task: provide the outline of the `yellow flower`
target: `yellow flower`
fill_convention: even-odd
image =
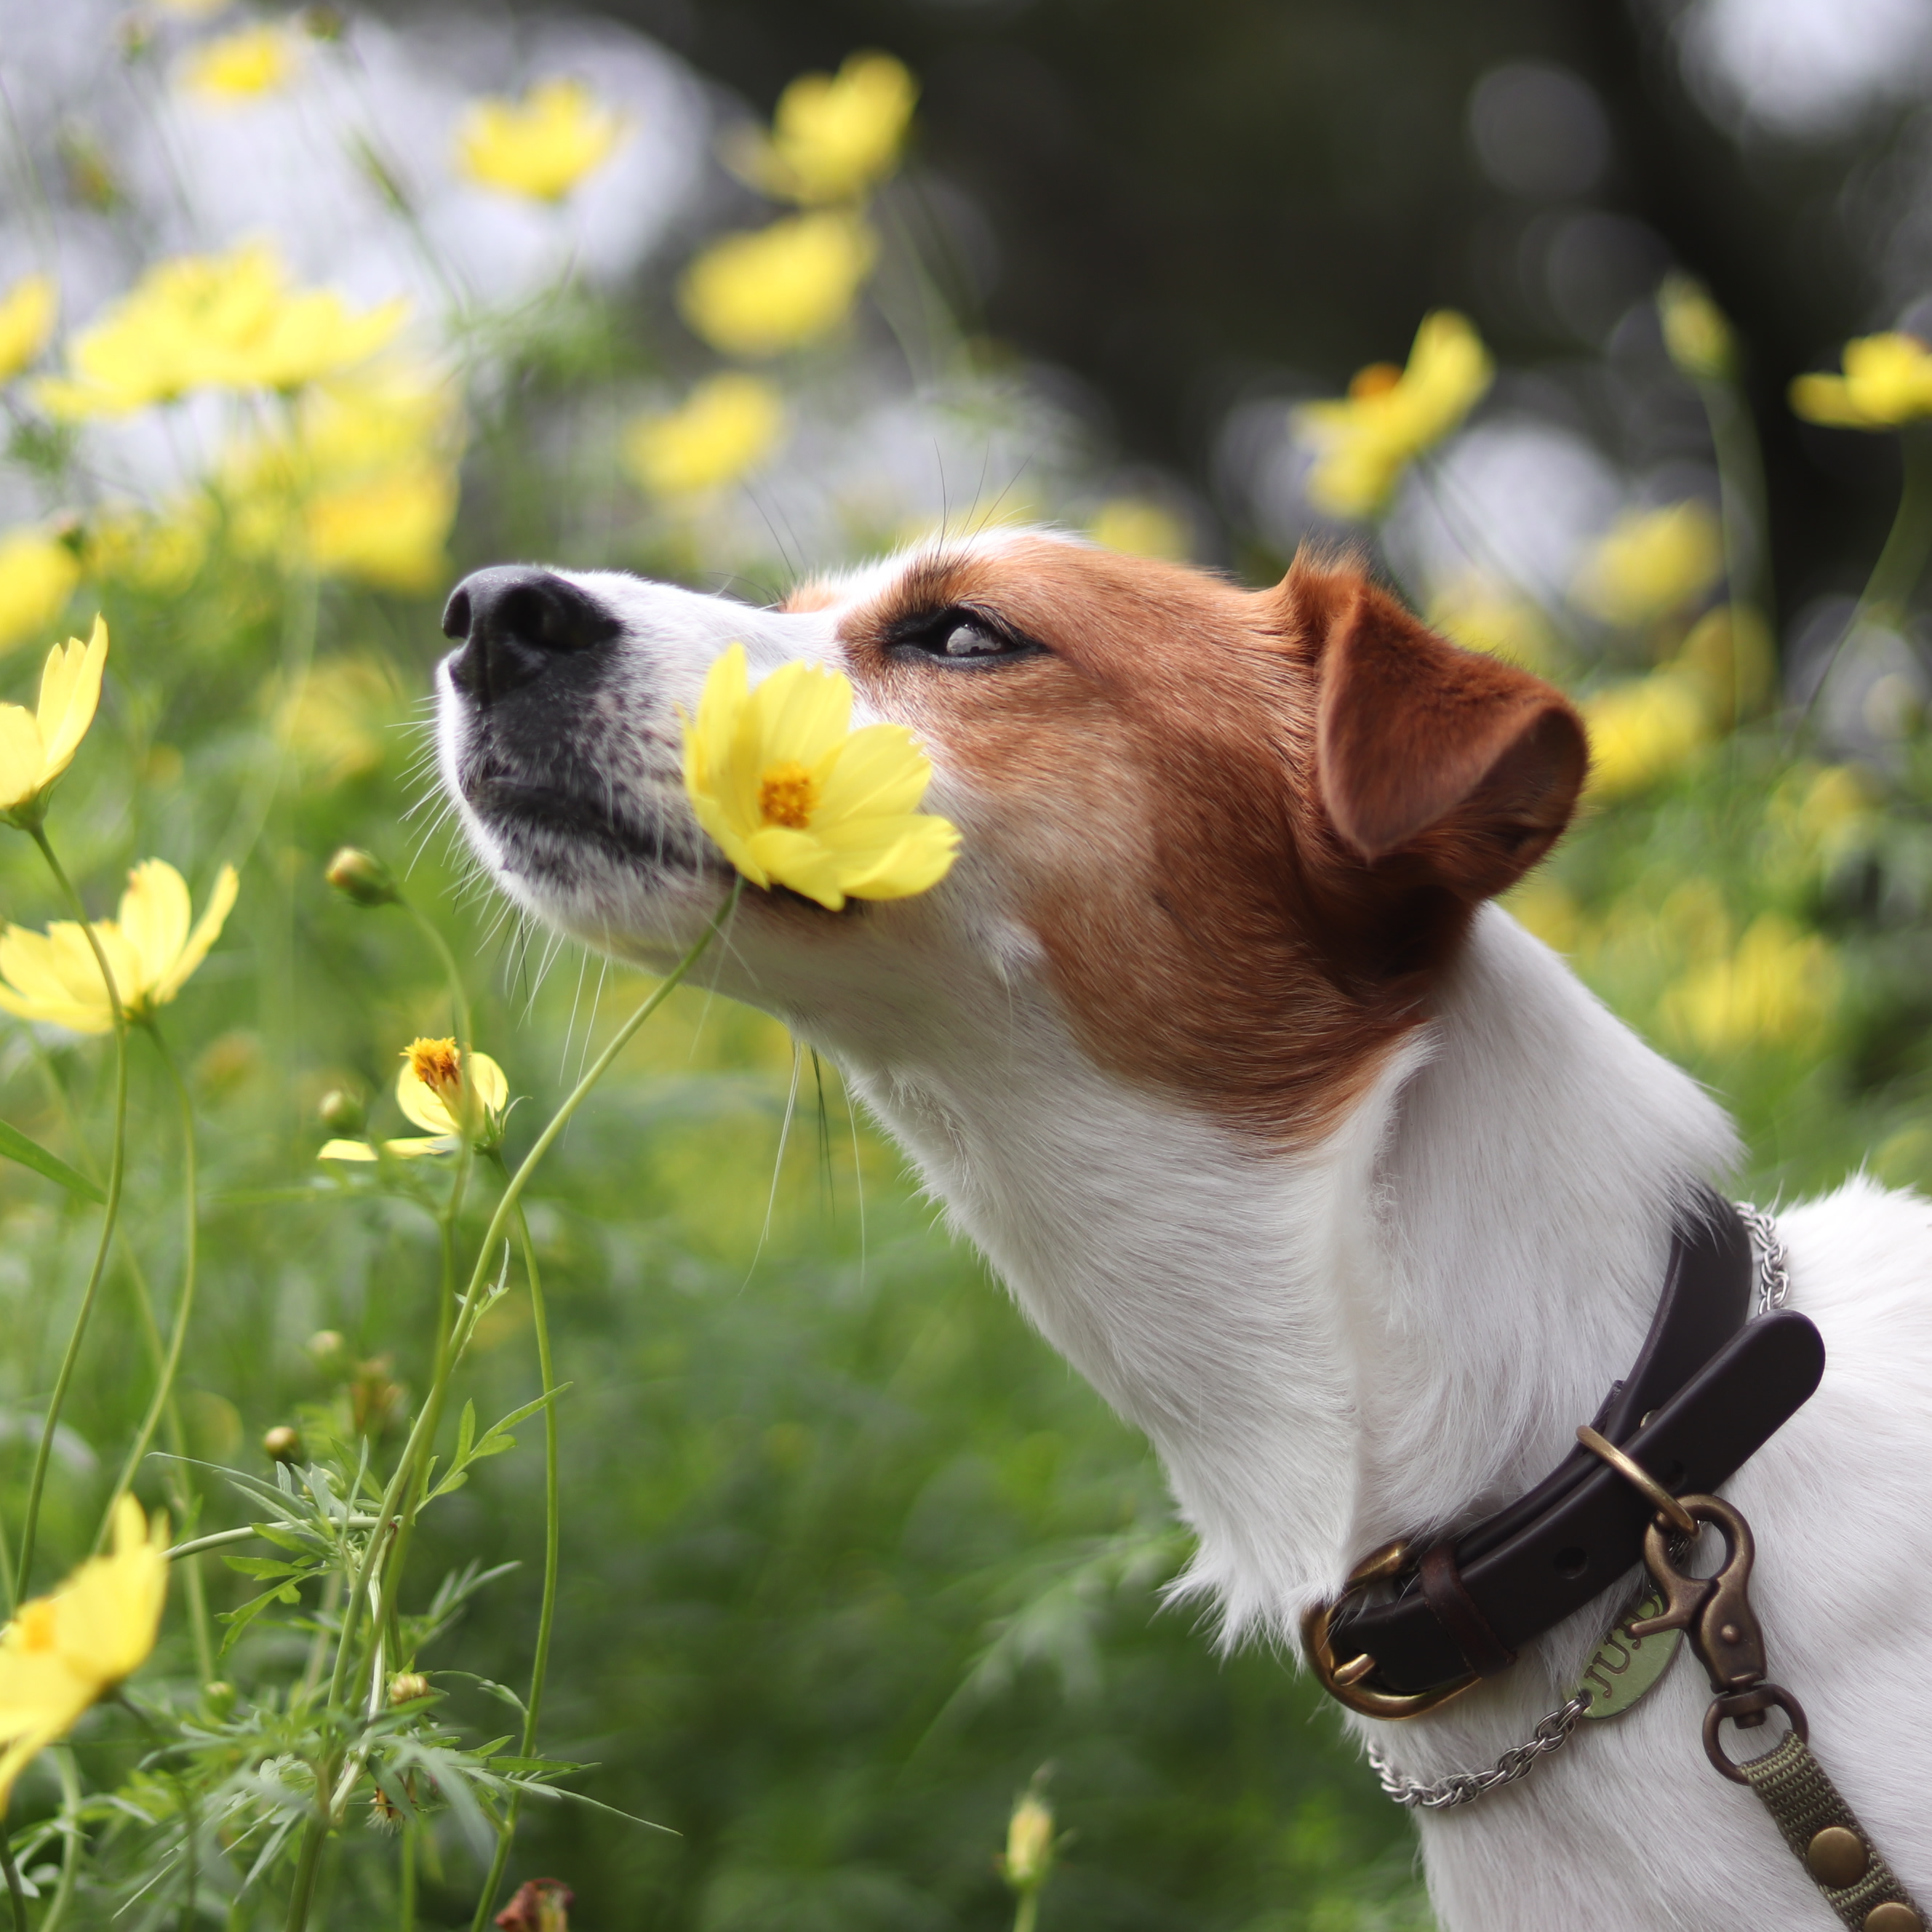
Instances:
[[[1707,698],[1700,682],[1678,670],[1666,668],[1598,693],[1582,704],[1592,749],[1588,793],[1598,801],[1612,801],[1639,792],[1682,769],[1711,736],[1712,722]]]
[[[336,657],[317,667],[277,705],[278,726],[306,775],[326,788],[376,769],[383,760],[386,737],[402,708],[394,682],[382,662],[371,656]]]
[[[854,198],[889,176],[896,166],[919,90],[906,67],[889,55],[875,52],[848,57],[836,76],[818,74],[800,76],[787,87],[777,104],[770,140],[756,140],[734,158],[748,179],[767,191],[806,205],[830,202]]]
[[[92,517],[86,527],[82,560],[89,578],[123,583],[154,594],[182,590],[198,573],[207,554],[208,506],[204,499],[192,498],[174,504],[158,516],[127,506],[105,508]]]
[[[1708,592],[1724,571],[1722,541],[1716,518],[1702,500],[1691,499],[1654,510],[1626,512],[1595,546],[1579,574],[1574,592],[1578,602],[1596,616],[1619,626],[1637,628],[1681,610]]]
[[[175,998],[218,938],[239,888],[234,867],[224,865],[202,918],[190,928],[190,893],[180,874],[165,861],[150,859],[131,870],[116,920],[95,921],[92,928],[108,962],[124,1011],[131,1018],[142,1018]],[[24,1020],[56,1024],[82,1033],[105,1033],[113,1024],[112,1004],[84,930],[74,922],[56,922],[44,934],[10,924],[0,935],[0,1008]]]
[[[478,1051],[464,1056],[454,1039],[418,1037],[404,1052],[396,1088],[396,1100],[406,1117],[428,1134],[382,1142],[381,1152],[398,1158],[411,1159],[457,1150],[466,1131],[483,1148],[494,1146],[501,1138],[508,1094],[507,1082],[497,1062]],[[379,1160],[378,1149],[366,1140],[333,1139],[322,1146],[318,1159],[363,1162]]]
[[[760,231],[730,234],[710,245],[688,267],[679,286],[680,305],[687,322],[710,346],[728,355],[769,356],[824,336],[846,316],[875,259],[877,241],[868,226],[849,214],[820,212],[784,219]]]
[[[256,98],[281,88],[293,73],[296,62],[296,44],[286,29],[268,24],[243,28],[211,41],[194,51],[186,63],[183,80],[190,90],[212,100],[229,101]]]
[[[1159,503],[1143,498],[1118,497],[1103,502],[1096,511],[1088,529],[1095,542],[1105,548],[1125,554],[1184,561],[1190,552],[1190,532],[1182,518]]]
[[[43,634],[58,620],[81,575],[81,565],[68,545],[34,528],[20,528],[0,535],[0,650],[4,650],[38,633]]]
[[[1538,872],[1511,892],[1503,904],[1520,924],[1552,950],[1568,954],[1576,951],[1584,934],[1582,914],[1573,896],[1559,884]]]
[[[1889,428],[1932,415],[1932,351],[1918,338],[1903,333],[1882,333],[1849,341],[1843,351],[1843,377],[1814,374],[1800,376],[1792,382],[1789,393],[1791,406],[1798,416],[1820,424],[1870,430]]]
[[[1734,375],[1736,365],[1735,338],[1730,322],[1700,281],[1675,271],[1664,278],[1657,295],[1659,316],[1666,349],[1678,370],[1696,380],[1723,380]]]
[[[780,392],[772,385],[755,376],[734,372],[718,374],[696,386],[681,407],[667,413],[640,416],[631,424],[623,439],[623,459],[633,476],[650,494],[665,499],[701,496],[734,482],[769,457],[782,433],[785,415]]]
[[[1722,1053],[1752,1046],[1795,1045],[1815,1040],[1825,1028],[1837,1004],[1842,974],[1836,956],[1823,937],[1802,932],[1780,915],[1768,913],[1761,915],[1742,935],[1733,954],[1696,967],[1666,994],[1660,1011],[1667,1027],[1708,1053]]]
[[[1054,1820],[1051,1809],[1034,1791],[1030,1790],[1017,1803],[1010,1816],[1005,1852],[999,1864],[1006,1883],[1016,1891],[1023,1894],[1040,1890],[1050,1874],[1054,1848]]]
[[[161,1517],[149,1526],[135,1499],[123,1495],[116,1510],[112,1552],[86,1560],[52,1594],[27,1601],[0,1634],[0,1814],[4,1813],[20,1773],[40,1750],[65,1736],[87,1708],[137,1669],[154,1648],[166,1589],[166,1526]]]
[[[1297,412],[1301,434],[1318,453],[1306,485],[1310,501],[1328,514],[1348,518],[1367,518],[1382,508],[1406,464],[1454,430],[1486,391],[1494,375],[1492,360],[1471,323],[1456,311],[1439,310],[1425,316],[1419,328],[1406,370],[1387,364],[1370,365],[1356,374],[1345,400],[1309,404]]]
[[[480,184],[538,200],[558,202],[585,176],[601,164],[616,147],[622,130],[622,117],[598,104],[590,91],[577,80],[556,76],[532,86],[520,101],[490,98],[474,103],[458,130],[457,145],[459,170]]]
[[[316,570],[411,595],[436,589],[446,574],[445,539],[454,519],[460,488],[453,469],[425,464],[316,495],[308,506],[306,523],[310,556]]]
[[[37,812],[47,792],[70,764],[95,714],[109,645],[108,631],[104,620],[97,614],[89,642],[84,646],[77,638],[52,648],[44,668],[36,712],[13,704],[0,705],[0,813]]]
[[[68,419],[124,414],[207,387],[257,387],[290,390],[356,367],[389,341],[400,326],[409,305],[401,298],[357,314],[329,290],[290,292],[283,265],[268,245],[250,243],[223,256],[178,257],[159,264],[70,346],[70,377],[44,379],[34,387],[38,400],[56,416]]]
[[[1556,668],[1557,651],[1544,614],[1534,602],[1511,588],[1482,575],[1473,574],[1456,579],[1436,596],[1427,613],[1430,625],[1462,647],[1502,658],[1540,675],[1550,676]]]
[[[38,356],[51,334],[58,308],[57,286],[52,276],[35,273],[16,283],[0,302],[0,381],[10,380]]]
[[[851,897],[884,900],[915,896],[936,884],[952,866],[959,834],[947,820],[916,810],[931,778],[931,764],[908,728],[892,723],[850,728],[853,688],[843,675],[799,662],[785,665],[750,690],[744,648],[734,642],[711,667],[695,720],[686,723],[683,778],[698,820],[736,868],[756,886],[786,886],[836,912]]]

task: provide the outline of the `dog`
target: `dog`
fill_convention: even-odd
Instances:
[[[830,1057],[1044,1336],[1156,1445],[1198,1551],[1177,1592],[1215,1606],[1222,1637],[1299,1646],[1302,1618],[1386,1539],[1454,1532],[1520,1495],[1563,1456],[1642,1344],[1686,1204],[1737,1161],[1733,1128],[1714,1100],[1616,1019],[1494,901],[1551,848],[1575,812],[1588,755],[1579,715],[1547,684],[1436,637],[1353,567],[1304,559],[1267,590],[1036,530],[939,542],[800,588],[769,609],[617,573],[504,566],[470,576],[452,595],[438,680],[440,771],[477,856],[519,907],[596,949],[662,972],[715,915],[731,874],[696,826],[680,781],[681,728],[716,656],[742,641],[754,676],[797,659],[838,668],[856,688],[855,718],[910,726],[934,763],[930,803],[963,832],[954,871],[923,896],[830,912],[784,890],[747,890],[707,974]],[[1822,1330],[1829,1361],[1818,1391],[1725,1486],[1757,1535],[1753,1594],[1777,1678],[1804,1701],[1819,1756],[1905,1883],[1932,1889],[1932,1728],[1922,1712],[1932,1569],[1932,1209],[1857,1178],[1830,1197],[1778,1214],[1794,1306]],[[1660,1932],[1826,1926],[1833,1915],[1751,1793],[1715,1775],[1698,1741],[1708,1690],[1688,1648],[1652,1695],[1474,1805],[1419,1819],[1430,1894],[1444,1932]],[[1462,1697],[1408,1724],[1347,1719],[1412,1778],[1486,1768],[1566,1698],[1638,1580],[1635,1570]]]

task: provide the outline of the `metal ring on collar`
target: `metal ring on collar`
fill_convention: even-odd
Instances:
[[[1699,1526],[1682,1503],[1627,1454],[1588,1424],[1578,1427],[1576,1439],[1628,1480],[1651,1503],[1661,1516],[1682,1534],[1695,1537]]]
[[[1762,1724],[1764,1713],[1773,1708],[1782,1710],[1801,1743],[1808,1743],[1808,1724],[1802,1706],[1789,1693],[1774,1684],[1762,1684],[1741,1692],[1723,1695],[1714,1699],[1705,1713],[1702,1730],[1704,1745],[1712,1764],[1720,1774],[1736,1784],[1748,1784],[1750,1780],[1724,1752],[1720,1738],[1720,1724],[1727,1716],[1743,1723]]]

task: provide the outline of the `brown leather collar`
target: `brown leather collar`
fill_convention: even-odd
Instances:
[[[1479,1679],[1509,1667],[1524,1645],[1586,1605],[1638,1564],[1651,1508],[1626,1479],[1580,1447],[1522,1498],[1456,1537],[1413,1556],[1406,1546],[1388,1546],[1358,1567],[1348,1598],[1313,1612],[1304,1628],[1317,1676],[1340,1701],[1380,1717],[1418,1714]],[[1786,1310],[1750,1321],[1754,1272],[1750,1234],[1735,1208],[1704,1190],[1694,1212],[1676,1232],[1664,1293],[1638,1361],[1600,1406],[1593,1425],[1672,1493],[1714,1491],[1792,1415],[1816,1388],[1825,1362],[1822,1337],[1805,1316]],[[1390,1584],[1384,1600],[1365,1604],[1352,1587],[1373,1580]]]

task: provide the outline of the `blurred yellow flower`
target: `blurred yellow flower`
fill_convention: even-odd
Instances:
[[[767,192],[805,204],[822,204],[856,198],[890,174],[897,164],[919,89],[904,64],[888,55],[874,52],[848,57],[836,76],[818,74],[802,75],[788,85],[777,104],[770,140],[755,139],[731,158],[749,180]]]
[[[1106,500],[1096,510],[1088,526],[1089,534],[1100,547],[1124,554],[1185,561],[1191,551],[1189,530],[1181,518],[1160,504],[1144,498],[1124,496]]]
[[[298,56],[297,44],[285,28],[266,24],[243,28],[206,43],[192,52],[184,64],[183,80],[188,90],[212,100],[228,101],[252,98],[275,92],[285,85],[295,70]]]
[[[849,897],[887,900],[918,895],[940,881],[953,864],[959,834],[946,820],[917,811],[931,778],[931,764],[908,728],[885,722],[850,729],[853,688],[844,675],[803,663],[788,663],[750,689],[744,647],[735,642],[716,660],[706,680],[696,719],[686,724],[683,780],[698,822],[740,873],[756,886],[785,886],[836,912]]]
[[[1317,453],[1306,485],[1310,501],[1327,514],[1350,518],[1368,518],[1383,508],[1406,466],[1458,426],[1490,387],[1494,370],[1490,355],[1468,319],[1454,311],[1438,310],[1424,317],[1405,370],[1389,364],[1373,364],[1357,373],[1345,400],[1306,404],[1296,413],[1300,434]]]
[[[0,651],[38,634],[43,634],[56,622],[81,576],[81,565],[70,546],[34,528],[20,528],[0,535]]]
[[[1748,1047],[1797,1045],[1814,1040],[1823,1031],[1837,1004],[1843,974],[1836,956],[1822,935],[1804,933],[1778,914],[1766,913],[1747,928],[1732,955],[1696,966],[1666,993],[1660,1012],[1671,1030],[1708,1053],[1723,1053]]]
[[[207,387],[258,387],[290,391],[363,363],[396,334],[409,307],[401,298],[358,314],[331,290],[290,291],[284,266],[268,244],[256,242],[220,256],[178,257],[159,264],[69,346],[70,376],[42,379],[34,392],[50,412],[66,420],[122,415]]]
[[[1932,349],[1915,336],[1901,333],[1883,333],[1850,340],[1844,348],[1842,377],[1811,373],[1794,379],[1789,392],[1790,406],[1798,416],[1819,424],[1873,430],[1889,428],[1932,415]]]
[[[633,421],[623,437],[622,453],[626,467],[642,487],[653,496],[671,499],[704,495],[733,482],[762,463],[772,452],[784,430],[784,412],[782,394],[772,384],[748,374],[728,371],[696,385],[683,404],[670,412],[643,416]]]
[[[459,491],[457,476],[451,467],[424,465],[314,495],[308,506],[306,523],[309,556],[316,570],[408,594],[420,594],[436,588],[447,572],[443,542],[454,520]]]
[[[373,657],[343,656],[332,658],[316,667],[302,682],[292,701],[284,697],[277,706],[278,725],[307,777],[326,789],[376,769],[382,763],[388,731],[403,710],[394,681],[382,661]]]
[[[482,1148],[494,1146],[501,1138],[509,1090],[499,1064],[478,1051],[464,1055],[454,1039],[418,1037],[404,1052],[396,1088],[397,1102],[412,1123],[428,1130],[425,1136],[385,1141],[380,1152],[404,1160],[456,1151],[466,1131]],[[333,1139],[326,1144],[317,1155],[320,1160],[366,1162],[380,1158],[376,1146],[364,1140]]]
[[[1008,1886],[1022,1895],[1039,1891],[1051,1874],[1055,1846],[1054,1820],[1052,1810],[1035,1790],[1030,1790],[1017,1802],[1010,1816],[1005,1850],[999,1862],[1001,1874]]]
[[[1666,348],[1679,371],[1696,380],[1726,380],[1736,372],[1736,340],[1730,322],[1700,281],[1690,276],[1675,271],[1664,277],[1658,292],[1658,306]]]
[[[1574,898],[1559,883],[1537,872],[1508,895],[1503,904],[1520,924],[1544,944],[1558,952],[1570,953],[1577,950],[1584,932],[1583,916]]]
[[[760,231],[730,234],[710,245],[688,267],[679,286],[680,305],[685,318],[698,335],[722,353],[756,357],[770,356],[824,336],[846,316],[876,257],[876,239],[869,227],[852,215],[830,211],[785,218]]]
[[[1770,696],[1776,676],[1775,650],[1768,626],[1756,610],[1732,603],[1717,606],[1701,616],[1687,635],[1674,661],[1677,666],[1702,680],[1715,718],[1729,719],[1752,713]]]
[[[97,614],[88,644],[83,645],[77,638],[52,648],[44,667],[37,708],[34,712],[14,704],[0,704],[0,813],[37,814],[50,789],[70,765],[95,715],[109,646],[107,627]]]
[[[0,1634],[0,1814],[4,1814],[20,1772],[40,1750],[65,1736],[88,1708],[134,1672],[152,1653],[157,1636],[167,1582],[166,1522],[158,1516],[151,1527],[134,1498],[123,1495],[116,1508],[112,1553],[87,1559],[52,1594],[26,1601]]]
[[[51,334],[58,310],[58,288],[52,276],[36,273],[20,279],[0,301],[0,381],[10,380],[39,356]]]
[[[236,900],[239,881],[232,865],[221,867],[206,910],[190,930],[190,897],[181,874],[164,860],[149,860],[133,868],[116,919],[92,922],[127,1016],[140,1020],[172,1000],[208,954]],[[74,922],[56,922],[44,934],[10,924],[0,938],[0,1006],[23,1020],[57,1024],[82,1034],[104,1033],[113,1025],[112,1003],[84,930]]]
[[[1556,668],[1558,654],[1546,618],[1538,605],[1514,588],[1479,574],[1470,574],[1453,581],[1438,592],[1428,608],[1427,621],[1435,628],[1462,647],[1499,657],[1540,675],[1550,676]]]
[[[537,82],[520,100],[488,98],[473,104],[460,126],[456,136],[458,170],[479,184],[538,200],[557,202],[614,152],[622,131],[622,116],[598,104],[590,90],[577,80],[558,76]]]
[[[152,594],[179,590],[198,573],[207,555],[208,507],[204,499],[179,501],[158,515],[131,506],[115,506],[94,514],[85,526],[82,561],[90,579],[122,583]]]
[[[1637,793],[1682,770],[1712,734],[1707,697],[1698,681],[1676,670],[1667,668],[1597,693],[1582,704],[1592,751],[1588,793],[1599,802],[1614,801]]]
[[[1702,500],[1691,499],[1653,510],[1625,512],[1594,547],[1579,572],[1573,594],[1581,606],[1611,624],[1635,628],[1679,611],[1706,594],[1724,572],[1722,539],[1716,517]]]

